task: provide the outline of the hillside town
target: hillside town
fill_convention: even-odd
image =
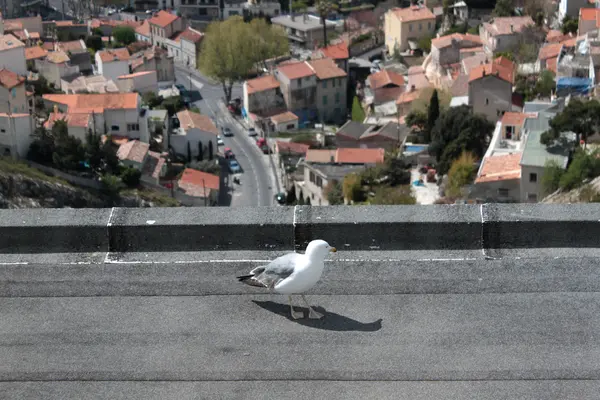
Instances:
[[[132,191],[161,205],[204,206],[332,205],[351,204],[413,204],[583,202],[600,200],[600,164],[598,155],[600,111],[596,88],[600,78],[600,2],[584,0],[480,0],[337,2],[331,0],[299,1],[159,2],[136,0],[117,6],[96,2],[49,1],[27,2],[5,0],[0,3],[0,153],[3,168],[29,171],[114,198]]]

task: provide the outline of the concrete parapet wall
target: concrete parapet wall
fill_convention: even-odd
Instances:
[[[600,204],[487,204],[481,205],[391,206],[368,206],[237,208],[123,208],[101,209],[34,209],[0,210],[0,253],[136,252],[172,252],[258,250],[302,250],[311,239],[323,238],[343,250],[483,250],[493,257],[494,250],[538,248],[600,248]]]

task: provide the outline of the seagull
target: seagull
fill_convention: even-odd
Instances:
[[[300,311],[295,311],[292,302],[292,295],[300,295],[309,312],[309,319],[320,319],[324,316],[317,312],[310,306],[303,293],[310,289],[320,280],[324,267],[324,260],[330,252],[337,252],[336,248],[331,246],[325,240],[313,240],[308,244],[305,254],[290,253],[277,258],[265,266],[260,266],[253,269],[246,275],[236,277],[239,281],[249,285],[267,288],[272,292],[288,295],[288,298],[292,319],[304,318],[304,313]]]

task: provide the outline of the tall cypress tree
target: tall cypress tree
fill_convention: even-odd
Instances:
[[[440,114],[438,93],[437,90],[434,90],[430,100],[430,103],[428,109],[428,114],[427,125],[425,131],[425,139],[426,143],[429,143],[431,139],[431,132]]]

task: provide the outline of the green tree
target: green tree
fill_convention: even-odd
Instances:
[[[429,53],[431,50],[431,44],[433,37],[434,36],[424,36],[418,39],[418,47],[424,52]]]
[[[587,100],[583,100],[579,98],[572,98],[562,112],[556,115],[550,122],[550,129],[542,134],[541,139],[541,143],[547,146],[553,146],[557,140],[561,139],[561,133],[566,132],[574,132],[577,136],[577,144],[582,140],[587,144],[587,138],[598,131],[598,127],[600,124],[600,103],[597,99]]]
[[[144,104],[151,108],[155,108],[161,105],[163,100],[162,97],[158,96],[156,93],[152,92],[147,92],[142,95],[142,100]]]
[[[498,52],[494,54],[494,56],[495,58],[502,57],[506,58],[511,61],[515,62],[515,57],[513,52],[507,51],[503,51],[505,52]]]
[[[555,160],[548,160],[544,166],[544,170],[541,181],[542,187],[543,192],[545,196],[549,195],[553,193],[560,188],[561,179],[565,171]]]
[[[342,184],[342,188],[344,199],[349,202],[360,202],[364,201],[364,194],[362,191],[361,183],[361,179],[359,175],[355,173],[352,173],[345,176]]]
[[[453,198],[460,198],[464,197],[463,189],[468,184],[472,183],[476,173],[475,163],[476,159],[471,153],[463,152],[460,157],[453,162],[448,173],[448,184],[446,190],[446,196]]]
[[[43,127],[38,127],[33,134],[33,139],[27,154],[27,159],[45,165],[52,165],[53,159],[52,155],[55,151],[54,139],[51,132]]]
[[[86,136],[85,151],[85,158],[89,164],[93,171],[98,171],[102,166],[103,157],[104,155],[102,150],[101,135],[95,135],[90,128]]]
[[[325,191],[326,196],[328,201],[330,205],[340,205],[344,204],[344,197],[342,185],[339,181],[332,181],[326,186]]]
[[[271,25],[263,18],[254,19],[248,24],[248,28],[254,36],[254,40],[251,41],[252,51],[255,62],[261,64],[263,68],[267,69],[266,60],[289,53],[289,44],[287,35],[283,28],[277,25]]]
[[[391,187],[409,184],[411,178],[410,167],[402,158],[398,158],[396,154],[392,153],[386,157],[383,167],[382,175],[389,177],[387,182]]]
[[[353,101],[352,108],[352,121],[359,122],[363,122],[365,118],[365,113],[360,102],[359,97],[355,96]]]
[[[546,97],[550,97],[552,93],[556,86],[554,78],[555,76],[553,72],[549,70],[543,70],[535,86],[535,93],[540,96]]]
[[[218,164],[213,161],[209,161],[205,160],[206,161],[198,161],[190,163],[189,168],[208,173],[216,175],[220,175],[221,169],[221,168]]]
[[[497,17],[508,17],[514,15],[514,9],[515,9],[513,0],[497,0],[495,7],[493,11],[493,15]]]
[[[411,187],[407,185],[396,187],[381,186],[375,189],[375,194],[369,201],[370,204],[375,205],[412,205],[416,204],[416,200],[411,191]]]
[[[428,115],[422,111],[416,110],[415,111],[411,111],[406,115],[405,120],[406,125],[411,128],[414,134],[418,134],[423,132],[426,129],[428,120]]]
[[[86,40],[86,46],[91,49],[95,51],[101,50],[103,47],[102,36],[93,35],[89,36]]]
[[[170,118],[185,107],[181,97],[179,96],[172,96],[163,100],[157,108],[166,110]]]
[[[117,42],[126,46],[136,41],[135,31],[132,27],[124,25],[114,27],[112,35]]]
[[[431,139],[430,135],[433,128],[440,114],[440,108],[439,103],[438,94],[437,90],[434,90],[429,103],[428,112],[427,123],[425,131],[425,139],[426,143],[429,143]]]
[[[564,35],[565,34],[570,34],[568,33],[576,34],[578,30],[578,19],[574,19],[569,16],[565,16],[562,22],[562,26],[561,29]]]
[[[101,148],[104,165],[104,171],[110,174],[116,174],[119,170],[119,159],[118,159],[116,146],[113,144],[111,136],[108,136],[105,141]]]
[[[580,186],[583,184],[585,180],[597,177],[600,173],[600,161],[598,158],[596,152],[591,154],[583,150],[578,150],[575,154],[566,172],[560,177],[560,187],[564,190],[571,190]]]
[[[128,167],[123,169],[120,176],[122,181],[127,187],[134,188],[139,186],[140,182],[141,175],[141,171],[132,167]]]
[[[437,161],[437,170],[440,175],[445,174],[449,169],[453,161],[457,159],[465,151],[473,153],[475,157],[481,158],[486,150],[495,125],[488,121],[484,115],[473,114],[472,110],[467,106],[460,106],[451,108],[444,112],[437,121],[431,134],[432,141],[429,147],[429,153],[435,157]]]
[[[85,149],[80,140],[68,134],[68,128],[67,123],[63,120],[55,121],[51,130],[55,145],[53,156],[53,165],[62,170],[66,170],[66,171],[79,169],[81,162],[85,160]]]
[[[103,192],[112,198],[113,200],[117,198],[120,191],[123,185],[119,177],[111,174],[104,174],[101,179],[103,187]]]
[[[321,20],[321,24],[323,25],[323,45],[325,48],[328,44],[327,29],[326,21],[329,14],[333,11],[338,9],[337,4],[332,1],[328,0],[316,0],[314,4],[317,12]]]

